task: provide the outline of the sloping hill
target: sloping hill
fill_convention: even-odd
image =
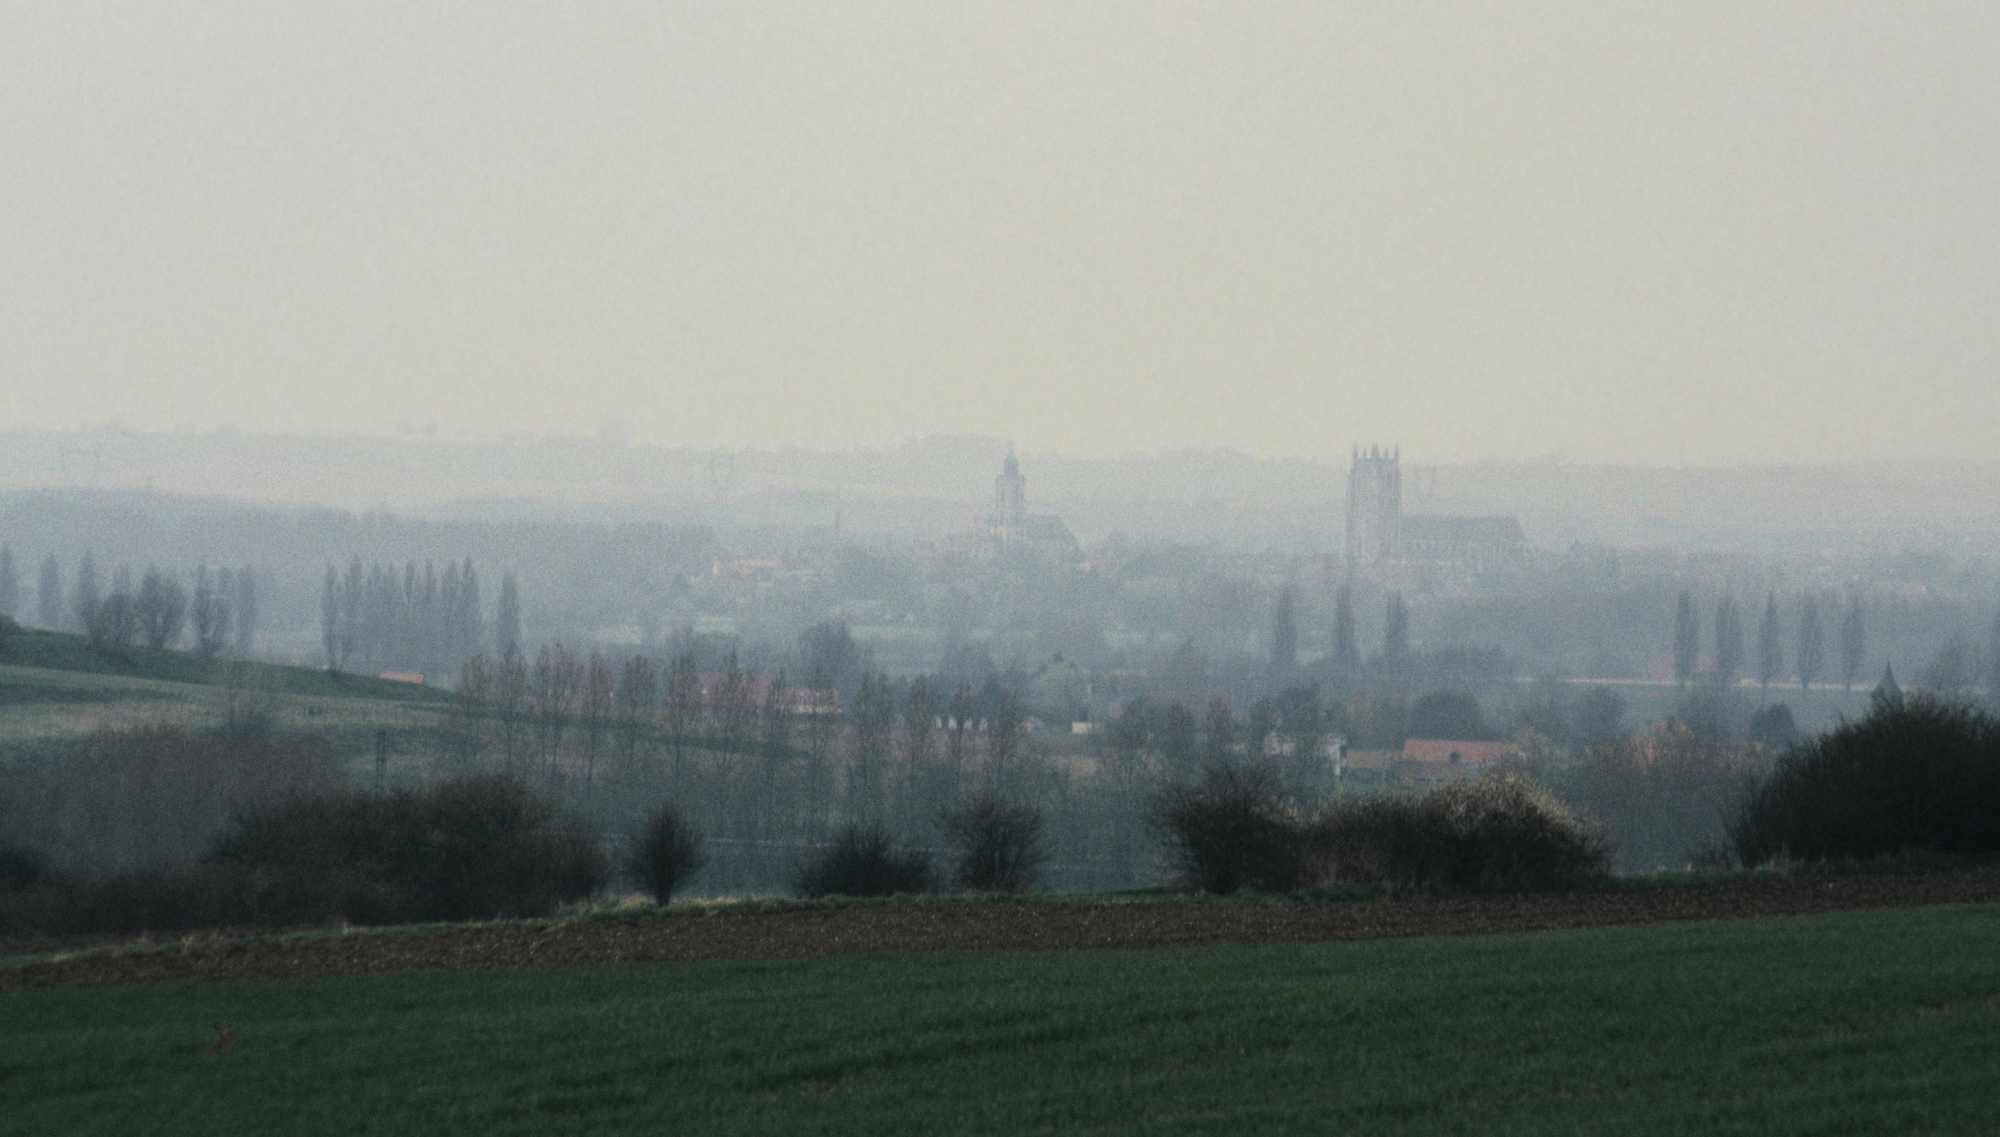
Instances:
[[[259,683],[291,695],[371,699],[431,704],[450,700],[450,692],[436,687],[291,665],[252,663],[182,651],[152,649],[141,646],[118,649],[95,649],[80,635],[23,628],[0,638],[0,703],[27,701],[116,701],[116,691],[131,691],[136,698],[158,697],[142,693],[160,688],[146,684],[104,683],[105,679],[141,680],[198,686],[245,682],[247,672]]]

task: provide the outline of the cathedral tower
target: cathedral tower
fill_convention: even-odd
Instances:
[[[1001,546],[1017,546],[1025,543],[1027,538],[1027,520],[1025,510],[1025,479],[1020,475],[1017,457],[1010,452],[995,482],[995,506],[989,520],[991,535]]]
[[[1371,566],[1393,547],[1402,516],[1399,449],[1386,451],[1373,445],[1365,454],[1358,448],[1354,449],[1348,489],[1346,541],[1349,571]]]

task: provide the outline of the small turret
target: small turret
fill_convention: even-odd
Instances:
[[[1893,675],[1893,665],[1885,665],[1883,678],[1872,693],[1871,702],[1874,707],[1880,709],[1889,709],[1900,708],[1904,702],[1904,696]]]

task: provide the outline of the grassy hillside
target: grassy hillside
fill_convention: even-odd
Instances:
[[[299,667],[213,659],[190,653],[137,648],[118,652],[95,652],[80,636],[22,629],[0,643],[0,761],[69,744],[97,731],[167,723],[196,728],[222,722],[247,705],[289,729],[309,729],[328,736],[348,759],[368,765],[376,737],[384,736],[390,749],[392,774],[424,749],[441,711],[449,706],[451,694],[439,688]]]
[[[23,628],[0,643],[0,665],[80,675],[149,680],[192,685],[210,685],[231,680],[245,666],[234,661],[203,656],[195,653],[134,647],[110,652],[92,649],[82,636]],[[269,682],[285,694],[327,697],[371,698],[403,702],[432,702],[449,700],[449,693],[435,687],[289,665],[251,664],[260,681]],[[16,684],[0,678],[0,701],[15,701],[12,692],[19,689]]]
[[[2000,1123],[1990,1072],[2000,1066],[2000,909],[1985,907],[1447,940],[1060,954],[873,956],[814,962],[659,965],[0,994],[1,1133],[259,1132],[266,1133],[832,1133],[1043,1132],[1912,1133],[1988,1131]],[[227,1050],[208,1054],[214,1023],[235,1032]]]

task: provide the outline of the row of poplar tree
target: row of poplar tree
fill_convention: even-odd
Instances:
[[[1825,637],[1817,598],[1808,594],[1801,599],[1794,627],[1793,669],[1788,673],[1785,667],[1784,630],[1775,592],[1770,593],[1758,633],[1755,677],[1764,688],[1795,676],[1803,689],[1819,678],[1827,663]],[[1712,681],[1721,686],[1733,686],[1745,666],[1744,620],[1734,600],[1726,596],[1718,600],[1713,621]],[[1701,661],[1701,621],[1691,592],[1683,590],[1677,604],[1673,645],[1674,667],[1677,682],[1684,684],[1692,680]],[[1852,597],[1839,625],[1839,676],[1845,687],[1858,680],[1865,654],[1866,637],[1859,597]]]
[[[1125,880],[1137,866],[1107,847],[1107,817],[1127,804],[1089,789],[1089,773],[1057,766],[1033,741],[1022,701],[1007,691],[946,690],[924,676],[906,680],[864,671],[843,701],[819,678],[794,687],[781,668],[766,676],[744,670],[733,653],[703,662],[696,650],[613,658],[551,645],[529,655],[513,649],[466,660],[440,738],[444,768],[458,774],[504,773],[554,787],[615,832],[635,824],[645,809],[669,799],[707,833],[716,862],[703,878],[711,888],[781,885],[787,856],[796,843],[820,841],[841,825],[877,823],[921,844],[941,810],[979,793],[1032,804],[1048,813],[1053,845],[1112,880]]]
[[[434,562],[406,562],[399,573],[396,565],[379,563],[367,566],[356,556],[343,572],[329,563],[322,586],[321,626],[324,663],[330,670],[399,671],[435,676],[449,674],[461,661],[485,649],[488,626],[482,611],[479,578],[471,559],[447,564],[441,573]],[[512,573],[504,574],[491,627],[494,643],[502,650],[518,647],[521,635],[518,585]]]
[[[98,650],[121,650],[141,644],[154,649],[174,649],[184,644],[202,654],[248,653],[254,640],[258,617],[257,574],[247,565],[237,570],[197,567],[185,584],[180,574],[149,566],[137,577],[129,565],[119,565],[102,579],[91,551],[84,551],[67,589],[60,561],[51,552],[42,560],[34,593],[34,624],[47,629],[82,634]],[[9,547],[0,546],[0,617],[23,620],[24,590]]]
[[[1774,592],[1769,594],[1755,640],[1754,677],[1765,689],[1794,677],[1802,689],[1811,685],[1834,662],[1842,687],[1851,687],[1860,677],[1866,649],[1866,630],[1860,598],[1851,596],[1837,626],[1837,661],[1827,658],[1826,634],[1817,598],[1809,594],[1800,599],[1789,637]],[[1745,621],[1734,600],[1726,596],[1718,600],[1712,624],[1711,679],[1720,686],[1734,686],[1746,663]],[[1919,679],[1947,694],[1963,693],[1976,679],[1978,651],[1959,637],[1946,644]],[[1692,680],[1701,662],[1701,620],[1691,593],[1683,590],[1677,604],[1673,643],[1675,677],[1682,685]],[[1991,629],[1985,682],[1989,695],[2000,694],[2000,616],[1996,616]],[[1786,640],[1791,640],[1790,667],[1786,666]]]

